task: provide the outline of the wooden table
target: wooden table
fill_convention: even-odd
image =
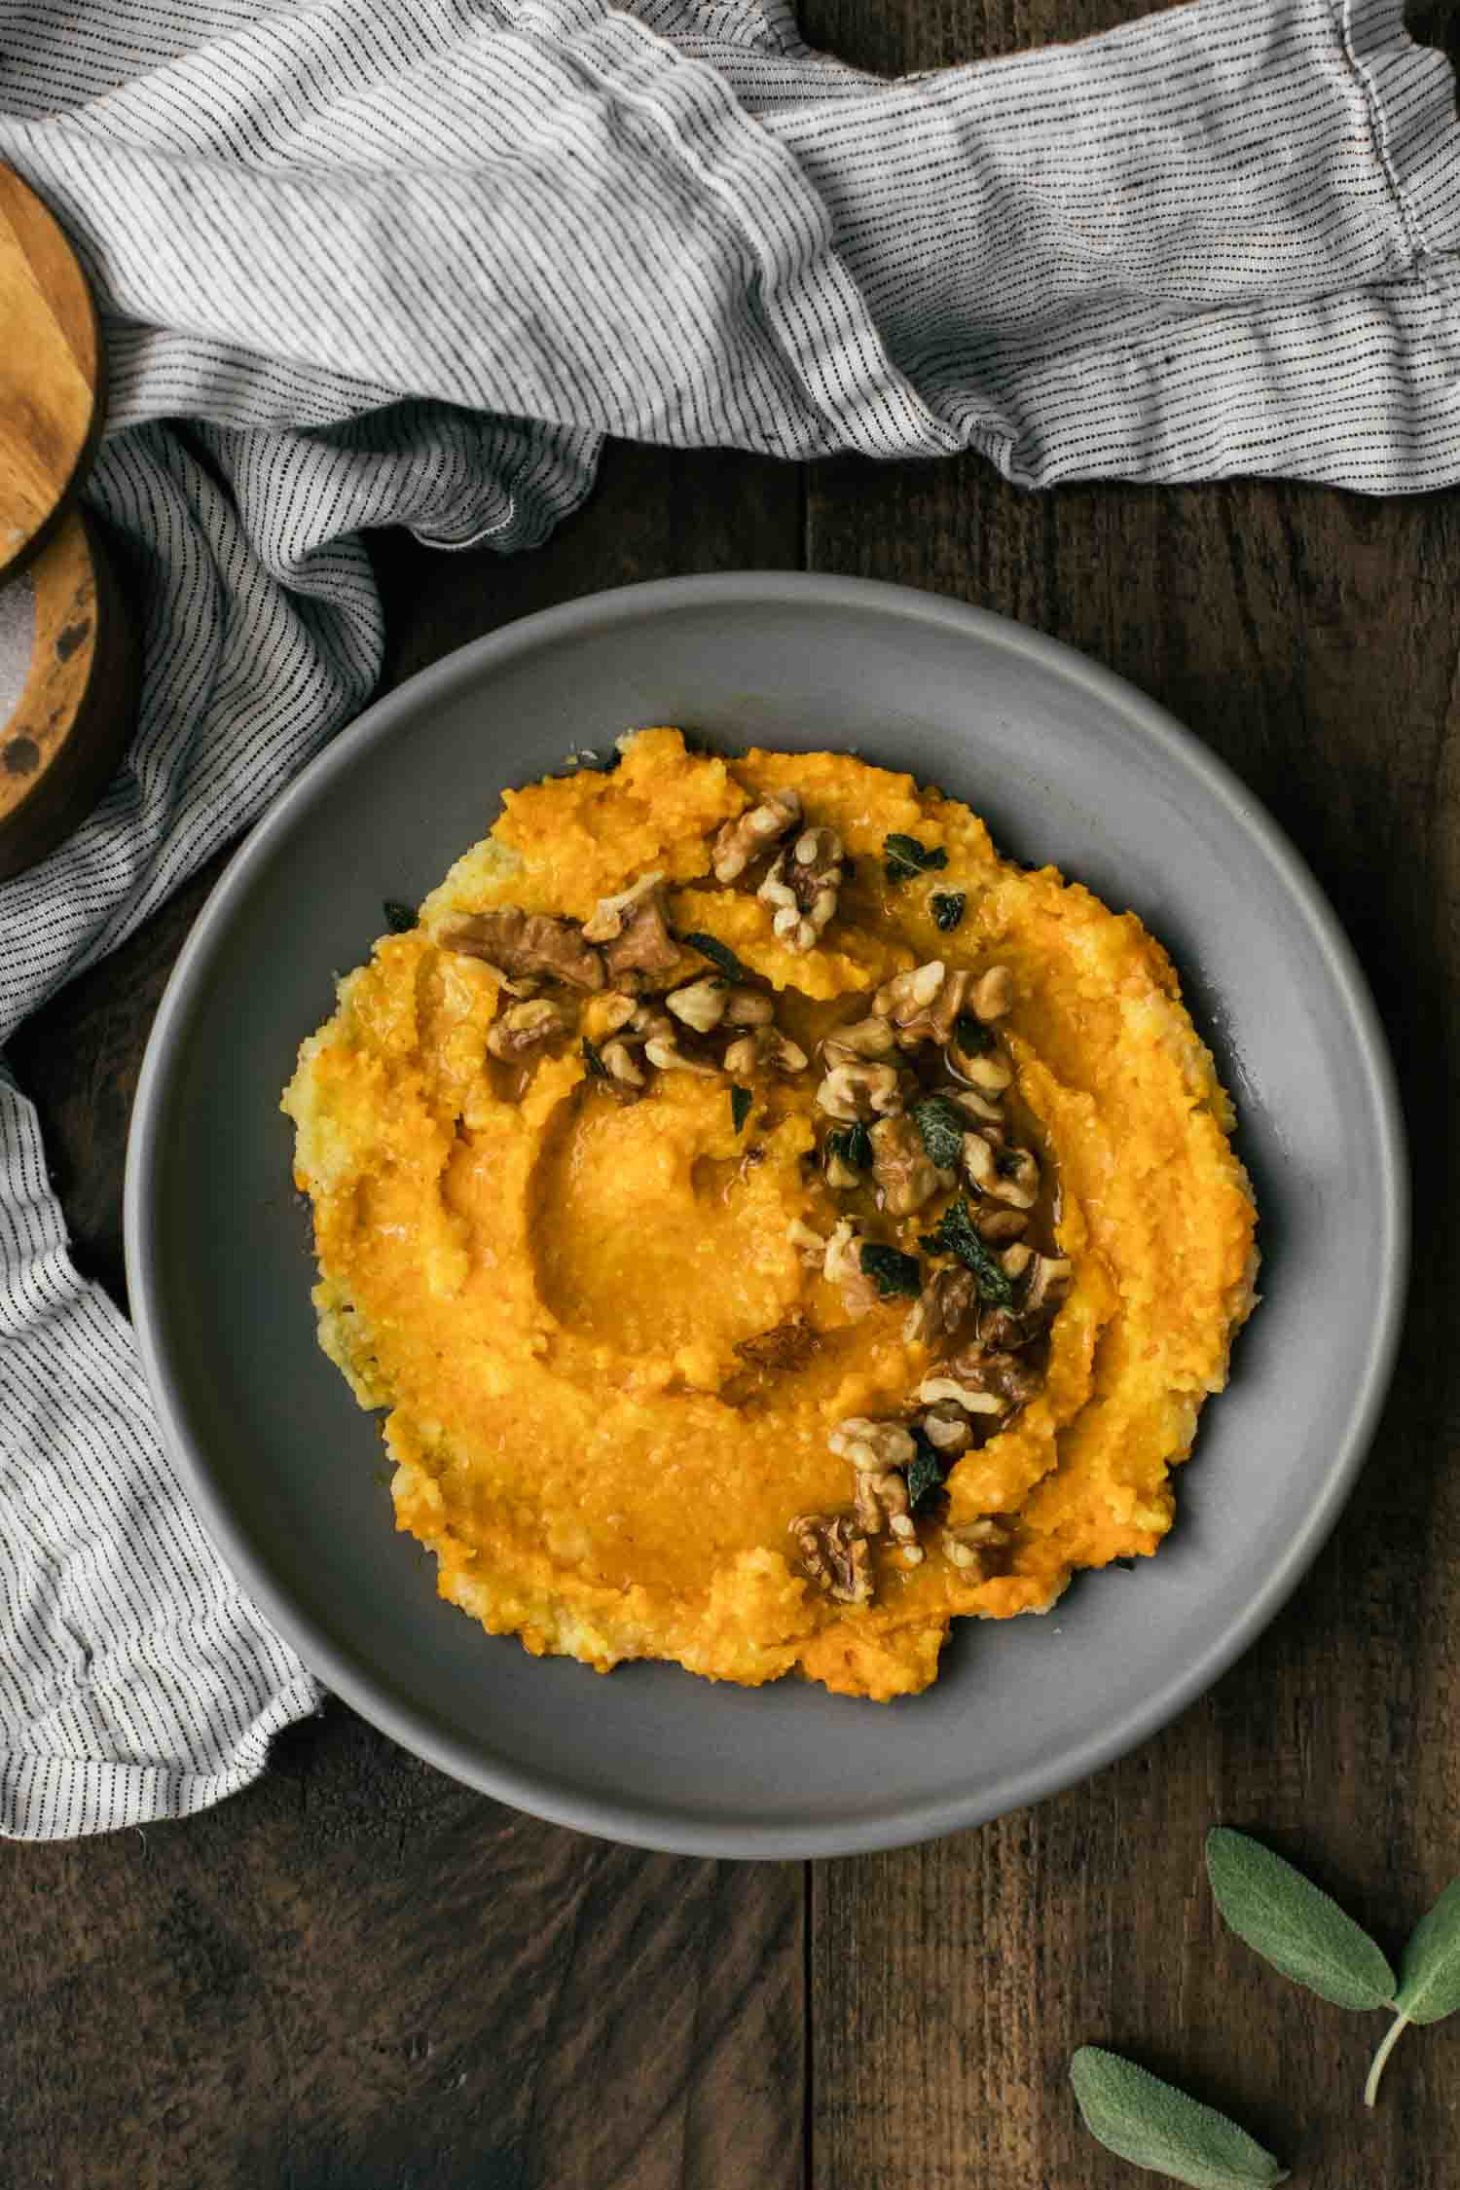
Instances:
[[[1219,1931],[1201,1876],[1201,1836],[1217,1818],[1256,1829],[1305,1861],[1392,1945],[1459,1865],[1460,1589],[1452,1547],[1460,1540],[1460,1356],[1453,1337],[1460,1199],[1453,1135],[1460,1070],[1460,497],[1378,502],[1298,485],[1233,483],[1164,492],[1110,484],[1024,497],[979,463],[793,468],[738,455],[615,449],[591,507],[534,557],[433,557],[400,539],[380,543],[394,678],[519,613],[610,584],[696,570],[803,566],[904,581],[991,606],[1074,643],[1160,698],[1230,762],[1287,827],[1329,891],[1367,965],[1400,1064],[1419,1184],[1415,1296],[1393,1396],[1367,1473],[1331,1545],[1274,1629],[1208,1697],[1135,1755],[1059,1799],[937,1845],[876,1858],[758,1868],[662,1858],[591,1841],[498,1808],[398,1750],[339,1705],[282,1739],[261,1783],[202,1818],[70,1846],[0,1848],[0,2183],[176,2190],[1088,2190],[1143,2181],[1083,2135],[1064,2078],[1076,2043],[1108,2041],[1237,2111],[1318,2190],[1451,2190],[1460,2177],[1460,2024],[1405,2040],[1375,2118],[1357,2105],[1376,2022],[1320,2006]],[[120,1294],[119,1203],[126,1118],[151,1011],[210,874],[23,1031],[12,1062],[40,1100],[81,1262]],[[806,26],[816,40],[879,69],[923,66],[1091,29],[1138,11],[1124,0],[895,0],[873,22],[850,0],[820,0]]]

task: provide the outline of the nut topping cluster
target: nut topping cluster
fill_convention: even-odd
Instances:
[[[999,963],[975,971],[933,958],[893,975],[823,1036],[816,1060],[777,1023],[776,998],[712,935],[676,936],[669,922],[663,873],[651,872],[598,904],[583,923],[505,906],[457,920],[441,941],[494,967],[505,993],[486,1043],[491,1057],[513,1065],[574,1037],[587,998],[598,1043],[583,1041],[585,1064],[615,1099],[634,1102],[657,1073],[728,1079],[737,1132],[751,1105],[747,1083],[815,1071],[821,1175],[837,1213],[829,1236],[797,1217],[787,1232],[808,1268],[835,1290],[853,1319],[903,1298],[907,1339],[925,1351],[927,1368],[900,1408],[884,1417],[851,1417],[833,1427],[828,1446],[850,1468],[849,1506],[791,1522],[801,1572],[836,1603],[869,1605],[877,1588],[874,1546],[884,1542],[895,1565],[911,1570],[935,1552],[959,1574],[981,1580],[998,1571],[1016,1545],[1012,1520],[995,1514],[947,1526],[945,1477],[963,1456],[1008,1427],[1044,1387],[1050,1326],[1070,1287],[1071,1264],[1035,1245],[1044,1182],[1039,1156],[1019,1138],[1008,1109],[1015,1067],[998,1030],[1016,1001],[1012,969]],[[815,950],[836,918],[850,866],[838,832],[808,819],[798,793],[773,791],[718,830],[709,857],[717,884],[752,892],[770,911],[773,937],[796,954]],[[802,1369],[822,1346],[817,1329],[801,1314],[735,1349],[748,1367],[768,1376]],[[886,879],[900,887],[948,865],[942,849],[900,836],[887,838]],[[967,895],[944,892],[927,901],[934,925],[945,934],[962,921]],[[919,1221],[918,1253],[885,1232]],[[685,976],[687,949],[709,964]]]

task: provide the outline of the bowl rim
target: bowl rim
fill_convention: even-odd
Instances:
[[[654,1851],[700,1857],[783,1860],[862,1853],[921,1842],[988,1821],[1078,1783],[1150,1738],[1205,1692],[1261,1634],[1289,1598],[1335,1526],[1367,1454],[1391,1380],[1408,1295],[1411,1181],[1394,1066],[1366,977],[1329,901],[1285,833],[1230,768],[1141,689],[1067,644],[993,611],[918,588],[831,574],[750,570],[656,580],[599,591],[519,618],[438,658],[374,701],[306,765],[247,833],[206,900],[172,969],[146,1044],[128,1136],[124,1198],[124,1248],[133,1324],[165,1451],[215,1546],[247,1595],[332,1693],[402,1746],[471,1788],[549,1822]],[[1260,1586],[1202,1655],[1076,1747],[967,1794],[898,1805],[827,1827],[709,1817],[656,1802],[583,1794],[552,1774],[493,1757],[441,1726],[423,1706],[391,1691],[272,1577],[266,1553],[255,1547],[193,1435],[171,1373],[158,1244],[150,1226],[164,1157],[161,1123],[170,1071],[210,958],[254,876],[316,792],[443,691],[472,682],[514,656],[578,636],[586,629],[689,608],[788,606],[810,610],[855,608],[971,635],[1033,660],[1120,717],[1189,777],[1265,855],[1306,921],[1350,1018],[1369,1103],[1378,1124],[1376,1164],[1386,1222],[1376,1259],[1374,1320],[1348,1427],[1333,1449],[1301,1526],[1275,1556]]]

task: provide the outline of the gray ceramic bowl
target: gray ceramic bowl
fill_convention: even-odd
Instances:
[[[1391,1365],[1404,1288],[1407,1188],[1392,1075],[1369,996],[1335,919],[1289,846],[1235,779],[1135,690],[1061,646],[996,616],[909,591],[832,578],[747,575],[669,581],[601,595],[525,620],[439,662],[375,706],[306,771],[237,855],[190,936],[159,1012],[136,1101],[127,1186],[127,1258],[139,1335],[164,1434],[208,1525],[246,1587],[328,1685],[388,1733],[461,1780],[546,1818],[670,1851],[781,1858],[879,1848],[967,1826],[1075,1781],[1135,1744],[1197,1696],[1270,1621],[1327,1534],[1359,1467]],[[1084,1579],[1047,1619],[958,1628],[933,1691],[886,1708],[787,1682],[757,1691],[714,1685],[663,1665],[627,1666],[606,1680],[573,1662],[532,1659],[437,1600],[432,1562],[393,1527],[379,1433],[314,1345],[306,1223],[290,1188],[291,1132],[276,1107],[299,1041],[330,1009],[332,976],[366,955],[387,896],[415,901],[494,817],[500,788],[550,772],[573,747],[607,748],[626,725],[684,724],[714,743],[848,748],[935,781],[985,813],[1008,853],[1057,864],[1144,919],[1169,946],[1242,1115],[1241,1142],[1261,1203],[1265,1301],[1238,1347],[1231,1389],[1211,1406],[1179,1492],[1180,1522],[1156,1561]]]

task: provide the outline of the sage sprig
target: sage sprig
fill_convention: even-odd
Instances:
[[[1393,2020],[1373,2059],[1364,2091],[1364,2104],[1373,2108],[1387,2059],[1406,2028],[1439,2021],[1460,2009],[1460,1879],[1453,1881],[1415,1928],[1404,1951],[1398,1978],[1375,1940],[1294,1866],[1248,1836],[1227,1828],[1215,1828],[1207,1838],[1207,1865],[1214,1895],[1227,1924],[1272,1965],[1333,2004],[1356,2011],[1393,2010]]]
[[[1399,1990],[1394,2001],[1395,2017],[1375,2055],[1365,2087],[1365,2104],[1373,2107],[1385,2065],[1397,2041],[1407,2027],[1437,2022],[1460,2009],[1460,1879],[1455,1879],[1412,1932],[1401,1961]]]
[[[1213,1893],[1225,1921],[1237,1935],[1284,1974],[1331,2003],[1350,2010],[1375,2010],[1394,2004],[1397,1978],[1377,1943],[1325,1893],[1288,1862],[1248,1835],[1228,1828],[1214,1828],[1206,1839],[1206,1863]]]
[[[1287,2179],[1287,2172],[1272,2155],[1231,2119],[1117,2054],[1087,2045],[1074,2053],[1069,2074],[1086,2128],[1109,2150],[1138,2167],[1165,2175],[1196,2190],[1268,2190]]]

